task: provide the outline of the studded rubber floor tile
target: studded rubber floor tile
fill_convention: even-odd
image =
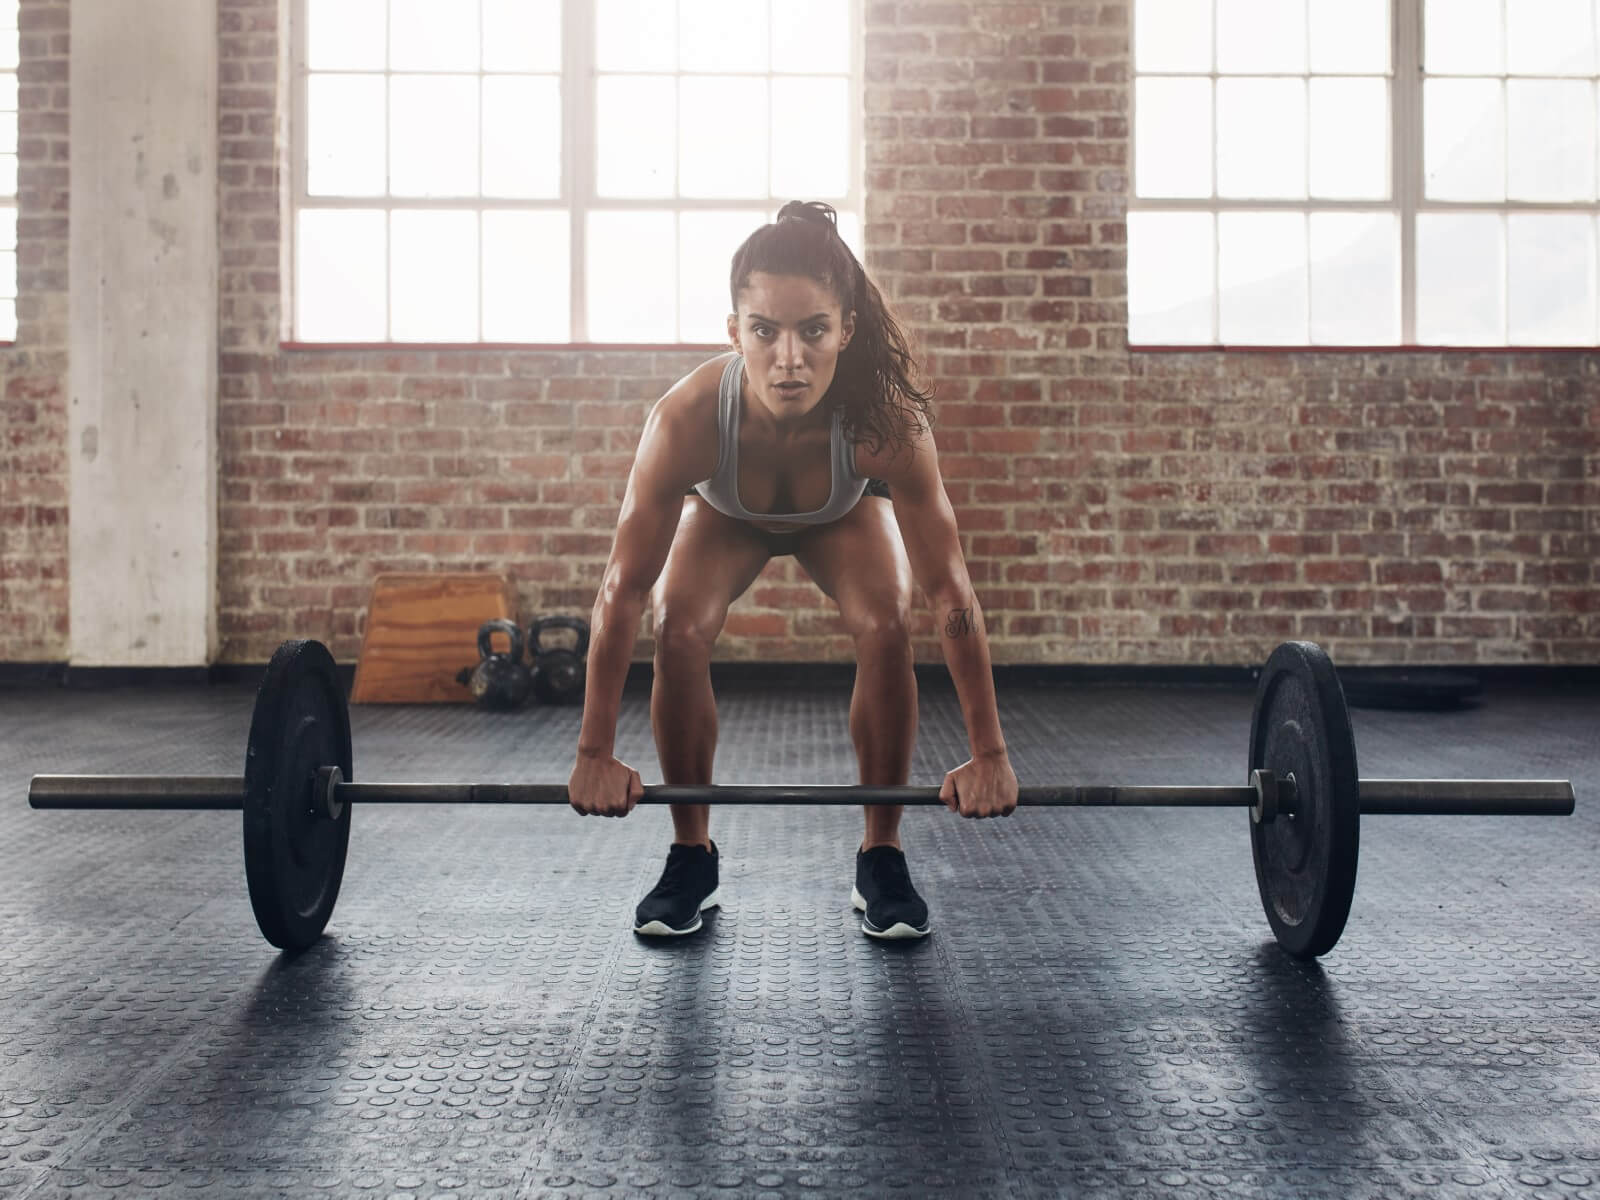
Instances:
[[[764,808],[716,813],[723,902],[697,936],[663,943],[631,935],[632,906],[659,875],[671,829],[662,809],[611,822],[558,809],[372,808],[355,812],[347,876],[326,938],[298,958],[279,957],[258,935],[244,888],[237,816],[224,813],[33,813],[24,803],[32,772],[238,774],[253,691],[223,687],[0,694],[0,1199],[65,1196],[732,1196],[1449,1197],[1600,1199],[1600,809],[1600,694],[1498,688],[1477,708],[1450,714],[1354,713],[1363,775],[1573,778],[1581,805],[1573,818],[1368,818],[1355,903],[1343,940],[1320,964],[1297,963],[1278,951],[1260,911],[1244,814],[1170,810],[1023,812],[1004,822],[969,823],[935,808],[909,811],[903,831],[911,872],[932,907],[933,937],[895,946],[864,939],[849,901],[861,817],[845,809]],[[1241,783],[1252,697],[1242,689],[1090,687],[1007,691],[1000,711],[1015,765],[1024,782]],[[356,778],[564,781],[580,715],[570,708],[501,715],[423,707],[354,710]],[[725,688],[721,696],[718,781],[854,783],[845,691]],[[925,688],[912,781],[934,785],[965,753],[954,694]],[[618,754],[658,783],[645,695],[629,694],[619,723]]]

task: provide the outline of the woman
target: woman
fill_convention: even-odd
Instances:
[[[710,784],[718,731],[709,660],[729,608],[773,556],[791,554],[838,607],[855,645],[857,668],[849,722],[863,785],[904,784],[907,779],[918,717],[908,616],[914,577],[939,613],[944,654],[963,709],[973,757],[946,775],[940,794],[947,807],[974,818],[1009,815],[1016,806],[1017,783],[999,726],[984,628],[940,475],[928,418],[928,394],[915,388],[904,339],[880,294],[836,231],[836,214],[828,204],[792,202],[746,240],[733,257],[728,333],[735,350],[692,371],[657,402],[644,425],[593,615],[586,701],[568,796],[579,813],[624,817],[643,794],[640,775],[612,755],[621,691],[641,612],[651,602],[656,642],[651,716],[663,776],[669,784]],[[702,911],[718,904],[718,852],[709,835],[709,805],[672,805],[674,839],[661,880],[637,907],[637,934],[678,936],[699,930]],[[866,934],[881,938],[923,937],[930,931],[927,908],[912,885],[898,838],[900,807],[867,806],[852,898]]]

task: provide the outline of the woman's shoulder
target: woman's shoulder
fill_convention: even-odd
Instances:
[[[645,430],[646,439],[661,444],[698,480],[708,477],[714,471],[719,451],[718,404],[721,378],[731,358],[731,353],[716,356],[687,373],[666,390],[654,406]]]

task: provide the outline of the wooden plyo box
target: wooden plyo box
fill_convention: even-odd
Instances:
[[[496,618],[516,619],[515,600],[510,581],[504,576],[481,573],[381,573],[373,582],[367,619],[350,699],[352,703],[470,703],[474,696],[454,678],[461,668],[478,662],[477,631],[483,622]]]

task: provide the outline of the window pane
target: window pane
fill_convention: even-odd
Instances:
[[[16,306],[14,301],[0,302],[0,340],[15,341],[17,334]]]
[[[767,3],[748,0],[691,0],[679,5],[679,68],[685,71],[721,72],[766,72],[769,67],[769,41]]]
[[[396,196],[476,196],[479,189],[478,155],[479,83],[477,76],[399,76],[391,76],[390,153],[390,188]]]
[[[598,0],[595,14],[597,68],[601,71],[671,71],[677,68],[677,37],[676,4],[671,0]]]
[[[675,342],[677,335],[676,224],[673,212],[603,212],[590,212],[587,221],[587,297],[589,337],[598,342]]]
[[[679,152],[679,195],[695,197],[765,197],[768,193],[768,147],[770,131],[767,107],[768,81],[764,78],[685,76],[680,81]],[[841,126],[834,124],[828,128],[836,140]]]
[[[601,76],[597,81],[597,191],[603,197],[669,197],[675,194],[677,145],[677,81],[672,77],[650,76]]]
[[[771,69],[775,72],[797,71],[809,73],[846,72],[850,65],[851,34],[847,0],[772,0]]]
[[[1311,342],[1320,345],[1397,345],[1401,335],[1400,228],[1394,213],[1311,213],[1310,214],[1310,262]]]
[[[865,263],[865,248],[862,238],[860,219],[854,211],[838,211],[837,216],[837,231],[842,239],[859,261]]]
[[[16,113],[10,113],[0,112],[0,152],[13,153],[17,152],[17,140],[18,118]]]
[[[1499,74],[1504,67],[1504,42],[1500,0],[1426,0],[1424,14],[1424,70],[1430,74]]]
[[[1307,33],[1304,0],[1216,0],[1217,26],[1217,70],[1226,73],[1301,73],[1307,68]]]
[[[478,214],[473,211],[428,211],[396,210],[391,215],[391,257],[393,274],[391,298],[392,339],[398,341],[474,341],[478,339]]]
[[[1237,212],[1218,215],[1219,328],[1223,344],[1305,344],[1309,343],[1307,222],[1305,214],[1277,212]]]
[[[561,101],[559,81],[556,77],[490,76],[483,79],[484,156],[483,167],[483,195],[495,197],[556,198],[560,192],[561,152]]]
[[[1213,35],[1211,5],[1190,0],[1134,0],[1134,43],[1137,71],[1182,72],[1210,72],[1212,65]]]
[[[492,342],[565,342],[571,339],[570,302],[570,215],[565,211],[485,211],[482,216],[483,250],[483,339]]]
[[[1313,78],[1310,82],[1310,189],[1312,196],[1343,199],[1384,199],[1389,196],[1390,134],[1387,79]]]
[[[389,68],[398,71],[476,71],[480,68],[478,6],[475,2],[442,4],[437,0],[390,0]]]
[[[1446,214],[1426,213],[1417,217],[1417,337],[1423,345],[1503,345],[1506,335],[1505,257],[1503,217],[1497,213]]]
[[[561,18],[559,0],[482,0],[483,38],[483,69],[489,71],[540,72],[559,72],[562,65]]]
[[[0,195],[13,197],[17,194],[18,182],[18,156],[14,154],[0,154]]]
[[[386,340],[386,254],[385,213],[380,210],[327,210],[303,209],[299,214],[296,248],[296,316],[300,340],[373,342]]]
[[[310,75],[307,82],[307,188],[312,195],[374,196],[383,194],[386,188],[384,86],[382,75]]]
[[[0,111],[18,112],[18,75],[13,72],[0,73]]]
[[[844,195],[850,188],[849,156],[852,142],[846,131],[850,128],[849,87],[847,78],[795,78],[775,78],[772,83],[772,110],[770,195],[812,198]]]
[[[385,65],[387,0],[307,0],[306,9],[307,33],[307,63],[310,70],[383,70]]]
[[[13,250],[17,247],[16,233],[17,217],[17,210],[13,205],[0,206],[0,249]]]
[[[1594,216],[1587,213],[1555,214],[1512,214],[1508,215],[1509,341],[1522,345],[1592,345],[1596,337],[1596,249]]]
[[[1538,4],[1524,0],[1509,0],[1505,7],[1507,71],[1513,74],[1555,75],[1590,74],[1595,70],[1593,0],[1539,0]]]
[[[1128,214],[1128,248],[1130,341],[1145,345],[1211,344],[1214,340],[1213,328],[1215,273],[1214,218],[1210,213],[1166,213],[1132,212]]]
[[[1596,193],[1596,104],[1594,84],[1584,80],[1523,80],[1507,80],[1508,160],[1508,195],[1510,199],[1537,201],[1593,201]]]
[[[1352,74],[1387,74],[1390,68],[1390,0],[1310,0],[1310,66],[1312,71]]]
[[[1424,81],[1424,154],[1425,194],[1430,199],[1457,200],[1503,200],[1505,196],[1505,120],[1503,108],[1503,84],[1498,80],[1429,80]]]
[[[9,300],[14,300],[17,293],[17,274],[16,253],[12,250],[0,251],[0,297]]]
[[[1163,78],[1141,78],[1136,81],[1135,167],[1138,195],[1146,197],[1207,198],[1213,196],[1212,161],[1211,81],[1207,79]]]
[[[726,318],[731,309],[729,278],[732,256],[742,242],[756,229],[769,221],[766,213],[758,210],[709,212],[684,212],[679,217],[679,339],[686,342],[720,342],[726,338]]]
[[[1307,195],[1306,164],[1307,113],[1305,81],[1297,79],[1223,79],[1217,82],[1217,188],[1219,196],[1245,198],[1303,198]]]

